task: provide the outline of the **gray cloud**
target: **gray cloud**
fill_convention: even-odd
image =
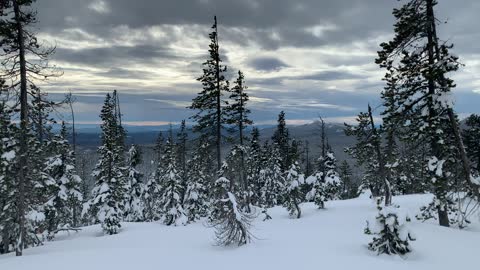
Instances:
[[[288,65],[282,61],[276,58],[272,57],[258,57],[260,58],[255,58],[249,61],[249,66],[258,70],[265,71],[275,71],[281,69],[285,67],[288,67]]]
[[[273,119],[287,100],[298,100],[283,107],[294,118],[315,118],[319,112],[331,117],[352,115],[346,108],[361,110],[366,103],[379,104],[379,93],[383,87],[382,74],[373,63],[378,44],[391,36],[393,20],[392,8],[402,3],[394,0],[250,0],[246,1],[230,0],[186,0],[178,1],[156,0],[104,0],[106,8],[94,9],[91,4],[99,0],[43,0],[36,2],[39,16],[35,31],[44,35],[54,44],[58,41],[57,52],[53,58],[65,71],[65,77],[50,83],[45,87],[54,92],[73,89],[78,93],[84,109],[79,119],[96,119],[98,113],[92,113],[94,106],[100,107],[103,99],[99,97],[103,92],[118,89],[123,93],[125,114],[131,121],[160,120],[177,121],[188,116],[191,112],[179,109],[175,104],[183,104],[191,100],[201,87],[195,80],[201,73],[201,64],[205,59],[208,47],[208,35],[214,14],[219,18],[222,59],[229,65],[230,78],[238,68],[244,70],[253,96],[268,101],[252,103],[253,118],[260,121]],[[480,38],[476,24],[480,2],[473,0],[440,1],[437,10],[440,18],[450,22],[439,27],[441,36],[456,43],[453,51],[463,59],[469,60],[465,75],[458,78],[457,105],[459,112],[479,112],[480,95],[471,92],[480,89],[478,84],[480,68],[478,51],[472,45]],[[149,100],[164,100],[158,103]]]
[[[148,63],[153,63],[160,60],[173,60],[179,58],[171,50],[157,46],[143,45],[139,45],[135,46],[116,46],[97,48],[74,50],[76,49],[61,48],[57,48],[55,54],[52,58],[53,60],[69,62],[70,63],[81,64],[93,66],[111,67],[123,63],[123,64],[139,62]]]

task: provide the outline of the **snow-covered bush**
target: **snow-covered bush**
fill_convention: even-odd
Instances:
[[[399,255],[403,255],[412,251],[409,242],[416,240],[412,233],[408,228],[408,223],[410,219],[406,213],[402,211],[398,206],[390,206],[382,207],[378,204],[378,213],[373,222],[367,222],[367,226],[365,229],[365,233],[369,235],[373,235],[373,239],[368,245],[368,249],[377,252],[377,254]]]
[[[221,177],[214,182],[213,193],[214,197],[209,215],[208,222],[210,226],[215,228],[215,236],[217,244],[224,246],[226,246],[234,244],[240,246],[246,244],[251,241],[252,236],[249,230],[250,225],[253,218],[252,214],[243,212],[238,204],[235,195],[231,192],[232,186],[230,180],[224,177]]]
[[[297,162],[296,162],[291,165],[286,177],[286,190],[285,197],[283,205],[288,211],[291,217],[301,218],[301,211],[300,204],[303,198],[301,190],[301,186],[305,183],[304,175],[299,173],[298,170],[299,166]]]

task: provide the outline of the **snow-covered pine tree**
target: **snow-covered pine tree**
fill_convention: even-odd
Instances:
[[[285,187],[291,183],[285,181],[284,173],[281,169],[282,162],[278,148],[265,144],[263,148],[263,154],[265,161],[263,162],[264,166],[260,171],[258,181],[261,186],[260,191],[259,206],[265,209],[265,213],[267,220],[269,216],[266,211],[266,209],[279,205],[284,201],[282,197],[285,193]]]
[[[127,171],[126,194],[125,219],[126,221],[137,222],[144,220],[144,206],[143,202],[142,197],[144,193],[145,187],[142,181],[143,174],[138,171],[137,167],[142,161],[142,154],[140,148],[136,145],[132,145],[128,151],[127,156]]]
[[[235,80],[234,85],[231,90],[231,94],[229,98],[228,105],[225,109],[227,115],[227,124],[231,126],[230,131],[238,134],[238,138],[237,142],[238,146],[234,146],[235,151],[238,155],[238,163],[237,176],[240,186],[242,192],[241,199],[246,207],[246,211],[250,211],[251,199],[251,193],[249,179],[246,172],[246,159],[248,154],[248,150],[244,142],[245,140],[245,130],[248,126],[253,124],[253,121],[248,118],[250,111],[247,107],[249,97],[245,90],[247,89],[244,74],[240,71],[238,71],[238,78]]]
[[[207,140],[202,140],[200,139],[191,159],[187,163],[188,167],[187,176],[187,188],[185,194],[183,205],[188,218],[189,222],[193,222],[207,215],[209,200],[209,193],[208,188],[212,180],[212,173],[210,169],[213,164],[213,161],[210,152]]]
[[[374,196],[385,195],[385,205],[389,205],[391,202],[391,197],[392,195],[390,181],[389,181],[385,166],[384,150],[381,143],[381,131],[375,125],[373,118],[371,107],[368,105],[368,113],[362,112],[358,114],[356,126],[345,124],[345,134],[348,136],[355,136],[357,141],[354,147],[346,148],[346,152],[356,159],[359,166],[365,166],[365,172],[362,181],[362,188],[368,188]]]
[[[244,161],[244,157],[246,157],[248,153],[248,149],[246,147],[239,144],[237,144],[232,147],[230,151],[226,157],[221,169],[220,174],[231,181],[234,190],[239,204],[243,210],[247,212],[251,212],[250,195],[250,191],[248,187],[249,186],[245,186],[245,182],[240,179],[245,174],[239,171],[246,169],[241,167]]]
[[[350,199],[358,197],[358,184],[354,182],[353,176],[353,172],[349,164],[346,160],[344,160],[339,167],[339,173],[341,180],[342,178],[341,198],[344,199]]]
[[[24,197],[22,201],[25,212],[19,210],[18,198],[22,195],[19,186],[20,179],[18,176],[21,165],[20,138],[25,135],[16,124],[10,121],[12,110],[3,103],[0,103],[0,149],[0,210],[0,249],[0,253],[5,253],[22,250],[29,247],[42,245],[42,236],[37,234],[37,229],[41,227],[45,220],[42,207],[46,199],[42,195],[43,187],[41,179],[39,163],[35,158],[39,156],[40,149],[38,140],[30,130],[26,133],[27,152],[22,155],[28,155],[32,161],[29,167],[29,172],[26,176],[24,184],[22,188],[29,196]]]
[[[477,178],[480,174],[480,115],[472,114],[465,120],[466,127],[463,132],[463,136],[466,149],[469,157],[472,163],[472,169],[477,176]]]
[[[49,193],[49,197],[45,207],[48,239],[53,239],[56,233],[60,230],[68,230],[78,226],[79,222],[83,198],[81,190],[82,179],[77,175],[75,167],[75,159],[74,154],[67,140],[67,129],[65,123],[62,122],[60,133],[56,135],[47,143],[47,147],[53,155],[49,156],[46,163],[45,172],[51,185],[48,185]]]
[[[2,81],[11,83],[4,90],[10,95],[14,108],[19,114],[19,129],[17,158],[15,162],[20,165],[16,175],[16,203],[17,219],[13,222],[18,227],[12,232],[15,236],[15,248],[17,256],[22,256],[24,247],[30,246],[28,237],[30,228],[29,229],[28,213],[33,206],[28,204],[33,200],[39,199],[37,203],[42,203],[41,198],[32,195],[30,189],[38,178],[37,164],[33,164],[40,160],[34,160],[35,156],[30,154],[40,155],[36,151],[39,147],[31,149],[35,140],[30,139],[32,128],[29,122],[32,116],[29,101],[29,90],[40,80],[46,80],[50,77],[61,75],[48,64],[48,57],[54,52],[54,48],[47,48],[38,40],[37,36],[31,29],[37,21],[37,16],[34,6],[35,0],[4,0],[1,1],[0,16],[3,20],[0,20],[0,36],[2,51]]]
[[[216,180],[213,186],[213,199],[209,213],[208,224],[215,228],[215,239],[218,244],[223,246],[234,245],[240,246],[246,244],[251,241],[252,236],[250,232],[250,228],[253,217],[251,214],[243,212],[239,206],[233,193],[233,183],[225,177],[221,177]]]
[[[368,249],[375,251],[378,255],[382,254],[395,255],[403,255],[412,251],[410,245],[409,241],[414,241],[415,237],[409,229],[408,227],[409,217],[397,206],[392,205],[383,207],[379,204],[377,208],[378,209],[378,213],[374,221],[370,222],[367,221],[367,226],[365,229],[365,233],[369,235],[374,235],[372,241],[368,245]]]
[[[186,124],[185,120],[181,120],[180,128],[177,134],[177,142],[176,140],[177,148],[176,146],[177,166],[178,170],[181,180],[182,188],[182,192],[181,197],[183,202],[187,185],[187,153],[188,151],[187,146],[188,136],[187,131]]]
[[[162,216],[162,222],[168,226],[173,225],[177,226],[186,224],[188,220],[182,205],[182,180],[177,169],[176,146],[174,142],[171,127],[170,129],[170,133],[165,146],[165,167],[160,176],[160,193],[158,199],[158,208],[160,209]]]
[[[14,232],[17,226],[16,221],[16,207],[15,203],[16,187],[16,170],[14,161],[17,157],[18,146],[18,142],[15,134],[18,133],[18,129],[10,120],[10,113],[3,101],[0,105],[0,190],[0,254],[12,252],[16,243],[16,240]]]
[[[286,177],[286,185],[283,206],[288,210],[291,217],[300,218],[301,216],[301,211],[300,204],[303,200],[303,194],[301,191],[301,187],[304,183],[304,177],[299,171],[299,166],[297,162],[291,164],[290,168],[287,172]]]
[[[145,188],[142,197],[142,201],[144,208],[143,212],[143,216],[145,221],[155,221],[161,219],[161,212],[159,208],[158,202],[161,188],[159,174],[160,176],[160,171],[158,171],[151,174],[148,178],[145,184]]]
[[[102,146],[98,147],[99,160],[92,174],[96,180],[90,201],[85,206],[84,211],[90,210],[96,221],[101,223],[103,230],[106,234],[114,234],[118,233],[121,226],[120,222],[123,218],[123,213],[125,206],[125,181],[123,158],[123,146],[119,144],[118,137],[118,123],[115,112],[115,103],[108,92],[100,115],[102,122],[101,128],[102,130]]]
[[[260,179],[260,173],[266,164],[262,158],[262,151],[259,139],[260,134],[258,128],[253,127],[249,144],[248,145],[248,153],[246,163],[246,175],[249,186],[250,197],[252,205],[259,205],[261,193],[261,189],[264,183]]]
[[[275,147],[277,147],[282,161],[281,169],[284,171],[288,170],[290,167],[292,162],[290,159],[291,155],[289,147],[290,147],[290,137],[288,128],[286,126],[285,114],[282,110],[278,116],[277,124],[277,128],[274,133],[272,137],[272,141]]]
[[[306,195],[306,199],[315,203],[320,209],[324,209],[326,201],[340,198],[342,193],[342,182],[339,174],[336,167],[336,159],[333,152],[330,147],[326,144],[325,156],[319,158],[318,162],[317,171],[306,179],[305,182],[307,185],[311,186],[311,188]]]
[[[155,142],[154,150],[155,154],[155,158],[154,162],[158,163],[157,164],[157,167],[162,164],[164,152],[164,146],[165,140],[162,132],[160,131],[157,138]]]
[[[439,40],[436,29],[438,21],[435,15],[434,9],[437,0],[410,0],[399,8],[394,9],[393,14],[396,20],[394,27],[395,34],[392,40],[381,44],[382,50],[378,52],[376,63],[387,70],[385,79],[389,82],[393,79],[397,82],[397,86],[393,104],[388,113],[384,114],[384,122],[399,123],[398,128],[404,130],[409,136],[403,136],[402,140],[421,142],[428,144],[426,168],[428,173],[426,181],[432,185],[435,198],[431,205],[436,208],[440,225],[449,227],[448,206],[451,202],[449,197],[450,183],[462,177],[452,170],[455,163],[462,164],[464,170],[462,174],[468,184],[472,184],[469,177],[469,166],[463,155],[457,155],[464,153],[461,139],[458,135],[458,124],[453,109],[451,90],[455,85],[452,79],[447,77],[449,73],[458,70],[458,58],[448,52],[454,46]]]
[[[183,205],[184,205],[184,209],[188,217],[189,222],[194,222],[202,217],[206,217],[210,200],[209,195],[209,188],[213,186],[213,179],[214,171],[212,170],[214,166],[214,162],[208,141],[205,137],[200,137],[191,159],[188,161],[187,180],[187,188],[185,194]]]
[[[199,111],[191,118],[198,123],[192,128],[208,138],[209,144],[215,146],[216,150],[217,171],[221,169],[222,163],[221,153],[222,131],[227,118],[224,108],[227,104],[222,96],[229,91],[229,84],[224,75],[227,70],[226,66],[222,65],[222,61],[220,55],[220,51],[218,35],[217,20],[215,15],[214,22],[212,27],[213,31],[209,34],[210,41],[209,50],[209,58],[203,64],[203,75],[197,79],[203,86],[203,90],[193,100],[189,108]]]
[[[329,146],[327,150],[326,156],[324,160],[324,167],[326,171],[323,179],[326,186],[326,190],[328,195],[328,199],[332,200],[339,199],[341,195],[341,191],[342,181],[339,174],[337,170],[336,159],[333,151]]]

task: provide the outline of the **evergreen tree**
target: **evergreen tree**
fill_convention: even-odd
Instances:
[[[248,147],[248,153],[246,163],[246,176],[248,184],[248,189],[250,193],[250,200],[252,205],[258,205],[260,198],[261,190],[263,183],[260,179],[260,173],[266,164],[262,158],[262,151],[259,139],[260,134],[258,128],[253,127],[250,140]]]
[[[165,140],[161,131],[160,131],[157,138],[155,142],[154,150],[155,154],[155,163],[156,161],[158,165],[161,165],[163,161],[164,150],[164,146]]]
[[[20,162],[21,157],[20,150],[20,140],[23,135],[20,131],[20,127],[11,122],[10,117],[11,111],[3,102],[0,106],[0,150],[0,206],[2,210],[0,212],[0,253],[4,253],[22,250],[29,247],[42,245],[42,236],[37,234],[38,230],[44,223],[43,205],[46,199],[42,196],[43,188],[40,171],[38,167],[38,162],[32,162],[28,173],[23,190],[30,195],[23,198],[23,206],[18,204],[18,198],[20,194],[18,173],[23,167]],[[23,153],[33,159],[39,156],[40,149],[38,141],[34,134],[30,132],[27,135],[28,153]],[[24,212],[19,210],[20,207],[25,207]],[[23,228],[19,225],[23,219]]]
[[[203,75],[197,79],[203,86],[203,90],[193,100],[190,109],[199,110],[192,118],[198,123],[194,126],[194,131],[199,132],[208,138],[210,143],[216,147],[216,152],[217,170],[221,169],[222,162],[221,153],[222,131],[228,118],[224,107],[227,105],[223,97],[224,93],[229,91],[229,86],[228,82],[225,78],[224,74],[227,70],[226,66],[222,65],[222,61],[220,57],[217,23],[217,19],[215,15],[214,22],[212,27],[213,31],[209,34],[210,39],[209,52],[209,59],[203,63]]]
[[[463,136],[466,149],[469,157],[472,163],[472,170],[476,171],[476,174],[479,175],[480,173],[480,115],[472,114],[466,119],[465,123],[467,127],[463,132]]]
[[[287,173],[286,180],[286,189],[284,201],[284,206],[289,212],[290,216],[298,218],[302,217],[301,216],[301,212],[300,203],[302,202],[303,198],[300,186],[304,184],[304,176],[298,172],[299,167],[297,162],[293,162],[290,168]]]
[[[161,211],[158,203],[161,189],[159,173],[158,174],[154,172],[148,179],[146,183],[145,182],[145,187],[144,191],[142,195],[142,201],[144,206],[143,215],[145,221],[155,221],[160,219],[162,215],[161,216]]]
[[[138,146],[132,145],[128,151],[127,166],[127,179],[126,194],[125,219],[127,221],[132,221],[136,222],[144,220],[144,207],[142,197],[145,189],[144,185],[142,181],[143,174],[139,172],[136,168],[142,162],[141,158],[142,154]]]
[[[290,137],[288,129],[286,126],[285,114],[282,110],[278,117],[277,123],[277,128],[273,134],[272,139],[274,146],[278,148],[282,162],[282,166],[281,167],[284,172],[289,169],[292,162],[290,159],[291,153],[289,148],[290,144]]]
[[[17,159],[13,160],[18,164],[15,182],[15,204],[18,219],[12,220],[17,228],[12,232],[16,239],[14,243],[17,257],[23,255],[23,248],[29,246],[28,236],[30,232],[29,223],[27,219],[28,213],[33,206],[28,204],[33,200],[39,199],[36,203],[41,203],[40,198],[32,196],[28,193],[39,175],[37,165],[33,166],[35,156],[30,154],[41,155],[33,149],[34,140],[30,138],[32,125],[28,122],[32,116],[31,105],[28,97],[33,87],[37,81],[60,75],[48,63],[49,56],[54,52],[54,48],[46,48],[39,42],[35,33],[29,29],[36,23],[36,12],[32,7],[34,0],[2,0],[0,11],[0,44],[2,51],[3,82],[10,82],[9,87],[4,89],[14,93],[15,100],[13,109],[19,112],[19,128]]]
[[[218,244],[223,246],[234,245],[240,246],[246,244],[251,241],[252,234],[249,231],[253,217],[249,214],[243,212],[237,203],[236,198],[232,191],[233,184],[226,177],[221,177],[216,180],[213,186],[213,199],[209,215],[208,224],[215,228],[215,237]]]
[[[16,244],[16,238],[14,233],[18,226],[15,222],[17,214],[16,211],[15,197],[17,180],[15,174],[17,170],[13,161],[17,158],[18,142],[15,133],[18,133],[17,127],[11,122],[9,112],[3,101],[0,105],[0,138],[2,138],[0,141],[0,210],[0,254],[11,252]]]
[[[304,151],[305,157],[304,155],[305,173],[307,175],[311,175],[313,172],[313,165],[311,161],[310,152],[310,144],[308,140],[305,141]]]
[[[258,205],[262,207],[265,215],[265,219],[270,219],[266,209],[282,204],[283,198],[281,197],[285,192],[285,186],[286,184],[283,171],[281,169],[281,159],[277,148],[272,148],[267,145],[264,148],[264,153],[268,153],[268,159],[262,164],[265,164],[259,173],[258,179],[258,183],[260,186],[259,202]]]
[[[212,185],[212,181],[213,173],[211,169],[213,164],[214,164],[208,142],[205,138],[200,138],[192,157],[188,162],[187,181],[187,187],[183,205],[189,221],[192,222],[206,216],[209,203],[209,189]]]
[[[111,94],[107,94],[100,116],[102,120],[102,133],[101,137],[103,145],[98,148],[99,160],[92,175],[96,178],[95,186],[92,191],[92,196],[84,211],[89,210],[99,223],[100,222],[105,233],[110,234],[117,234],[121,226],[120,222],[123,217],[123,212],[125,208],[125,179],[122,161],[123,149],[122,143],[117,140],[119,136],[118,132],[119,130],[117,118],[115,114],[115,103],[110,95]]]
[[[170,134],[167,140],[165,148],[165,167],[160,176],[160,183],[161,187],[160,191],[158,204],[163,217],[162,218],[163,223],[168,226],[173,225],[177,226],[186,224],[188,220],[182,205],[182,199],[181,195],[183,194],[182,180],[177,169],[177,161],[175,149],[175,145],[173,138],[172,130],[170,128]]]
[[[342,181],[338,172],[337,171],[336,159],[334,153],[329,146],[327,152],[324,162],[324,166],[326,170],[324,181],[327,187],[327,192],[329,195],[329,199],[336,199],[340,198],[341,191]]]
[[[356,160],[359,166],[365,166],[365,173],[362,182],[363,188],[369,188],[374,196],[385,195],[385,205],[389,205],[391,202],[392,191],[391,193],[391,185],[386,172],[384,150],[381,143],[381,132],[376,127],[373,119],[371,107],[368,105],[368,113],[361,112],[357,118],[358,126],[353,126],[345,124],[345,134],[348,136],[355,136],[357,140],[355,146],[346,149],[346,152],[353,156]]]
[[[182,120],[181,123],[179,132],[177,134],[177,161],[179,173],[181,180],[182,190],[186,192],[187,180],[187,146],[188,136],[186,128],[186,124],[185,120]],[[182,202],[185,194],[181,193],[182,200]]]
[[[368,221],[365,233],[369,235],[374,235],[373,240],[368,245],[368,249],[377,252],[378,255],[382,254],[395,255],[402,255],[411,252],[409,241],[414,241],[415,239],[412,233],[408,228],[407,223],[411,221],[408,216],[401,212],[399,208],[394,206],[388,206],[382,207],[378,204],[378,213],[372,225]]]
[[[234,83],[234,87],[231,89],[231,93],[227,108],[225,109],[228,115],[227,123],[232,126],[231,131],[238,131],[238,146],[234,148],[238,149],[239,159],[238,177],[243,191],[243,199],[247,206],[248,210],[250,210],[249,206],[251,203],[251,191],[249,190],[250,186],[249,179],[246,174],[245,160],[247,155],[244,143],[245,138],[244,131],[248,126],[254,123],[247,117],[250,112],[246,105],[249,99],[249,95],[245,92],[246,88],[244,74],[240,71],[238,71],[238,77]]]
[[[339,173],[340,177],[342,180],[341,198],[344,199],[350,199],[355,198],[359,195],[358,192],[358,186],[354,181],[353,176],[353,172],[349,164],[345,159],[341,164],[339,168]]]
[[[458,69],[457,57],[450,54],[451,44],[440,42],[437,35],[437,21],[434,10],[437,0],[410,0],[399,8],[393,10],[393,14],[396,20],[394,27],[395,35],[391,41],[381,44],[382,50],[378,52],[376,63],[387,70],[385,80],[396,84],[392,105],[384,116],[384,122],[391,123],[398,123],[397,128],[404,130],[408,136],[403,136],[403,140],[422,142],[429,145],[427,159],[428,182],[432,185],[435,198],[432,204],[437,210],[440,225],[449,226],[447,207],[450,203],[449,195],[451,181],[459,176],[453,171],[454,163],[462,163],[467,181],[470,185],[468,162],[463,155],[460,159],[457,153],[464,154],[461,138],[458,134],[458,124],[452,109],[451,90],[456,84],[446,75]]]
[[[48,142],[48,147],[53,154],[48,158],[46,163],[45,172],[48,178],[50,185],[48,185],[50,190],[49,194],[49,198],[45,206],[46,210],[47,227],[49,239],[53,239],[55,233],[62,229],[69,229],[78,226],[79,216],[81,209],[81,204],[83,200],[83,196],[81,190],[82,179],[77,175],[75,167],[75,161],[74,154],[67,140],[67,128],[63,121],[59,135],[54,136],[52,140]]]

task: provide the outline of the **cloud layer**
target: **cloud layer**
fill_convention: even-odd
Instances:
[[[380,42],[390,39],[393,24],[392,9],[402,3],[386,0],[298,0],[187,0],[177,1],[155,0],[87,0],[37,0],[39,22],[36,28],[40,38],[58,47],[51,61],[65,71],[64,76],[49,82],[43,86],[55,99],[70,89],[77,97],[78,120],[86,122],[97,121],[104,93],[116,89],[120,92],[126,121],[144,123],[177,122],[191,114],[185,107],[202,87],[195,79],[201,74],[201,64],[207,56],[208,38],[213,15],[218,15],[220,27],[219,33],[223,60],[229,67],[229,77],[233,79],[237,69],[244,71],[251,98],[252,118],[259,123],[273,120],[280,110],[285,110],[289,119],[302,120],[314,119],[320,114],[329,119],[350,119],[369,103],[378,107],[383,73],[373,62]],[[480,3],[474,0],[443,1],[437,7],[439,17],[449,22],[438,27],[442,37],[455,43],[455,51],[465,65],[454,77],[458,86],[455,92],[457,99],[457,110],[461,113],[480,113],[480,52],[472,46],[480,37],[475,24]]]

